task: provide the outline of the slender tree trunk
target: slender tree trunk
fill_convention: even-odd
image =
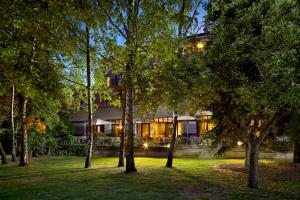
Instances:
[[[125,91],[122,91],[121,96],[122,115],[122,126],[120,138],[120,145],[119,156],[119,160],[118,167],[123,167],[124,165],[124,151],[125,135],[125,120],[126,104],[126,95]]]
[[[250,144],[247,142],[245,142],[245,168],[249,168],[250,162],[249,163],[250,155],[250,147],[249,149]]]
[[[20,136],[19,138],[20,134],[20,130],[21,132],[20,128],[21,124],[20,123],[22,122],[18,121],[20,122],[16,123],[16,156],[19,157],[20,157],[20,142],[21,144],[20,140]]]
[[[38,157],[38,150],[35,148],[33,148],[32,151],[32,157]]]
[[[89,28],[87,24],[86,25],[86,61],[87,79],[87,83],[88,101],[88,132],[89,138],[87,155],[86,157],[85,168],[87,168],[91,167],[91,163],[93,146],[93,141],[92,122],[92,106],[91,87],[91,78],[90,59],[90,43]]]
[[[173,159],[174,149],[176,140],[177,120],[177,116],[174,112],[173,115],[173,122],[172,137],[170,148],[168,153],[168,157],[167,161],[166,166],[167,167],[171,168],[172,167]]]
[[[173,112],[173,123],[172,136],[171,145],[169,150],[167,162],[165,166],[171,168],[173,163],[173,157],[174,149],[176,138],[177,120],[177,114]],[[178,14],[179,14],[178,29],[178,35],[179,41],[182,39],[183,35],[183,30],[184,18],[185,18],[184,14],[186,6],[186,0],[182,0],[181,5],[181,7]],[[178,48],[179,50],[177,56],[178,58],[182,58],[183,48],[181,48],[181,44],[179,42],[178,44]]]
[[[293,163],[295,164],[300,163],[300,141],[299,139],[295,139],[294,141],[293,148]]]
[[[22,134],[21,139],[21,144],[20,161],[20,166],[24,166],[28,165],[28,143],[27,136],[28,138],[27,131],[27,123],[26,119],[27,105],[27,101],[28,101],[26,97],[20,96],[21,97],[20,99],[21,113],[20,111],[21,117],[21,130]]]
[[[126,165],[126,172],[133,172],[137,171],[135,166],[134,157],[134,145],[133,122],[133,88],[134,90],[132,77],[134,74],[135,62],[135,58],[137,51],[137,38],[136,38],[138,10],[139,6],[139,2],[135,0],[127,0],[127,22],[128,26],[126,32],[127,37],[126,40],[126,49],[129,53],[128,56],[128,61],[126,65],[125,77],[126,83],[125,81],[126,93],[126,104],[125,127],[126,145],[125,149]]]
[[[132,90],[133,89],[129,88],[126,93],[126,118],[125,116],[126,122],[125,128],[126,142],[126,172],[133,172],[137,171],[135,166],[134,155],[134,143],[133,124],[133,99]]]
[[[15,162],[16,160],[16,152],[17,144],[15,131],[14,114],[15,91],[15,86],[13,82],[12,86],[11,101],[11,123],[12,139],[12,162]]]
[[[258,186],[258,149],[259,145],[255,142],[249,142],[249,144],[250,144],[248,148],[250,148],[249,160],[248,181],[248,187],[251,188],[257,188]]]
[[[2,163],[3,164],[7,164],[6,155],[6,154],[2,146],[1,141],[0,144],[0,152]]]

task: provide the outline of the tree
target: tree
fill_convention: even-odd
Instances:
[[[11,97],[11,129],[12,137],[11,135],[12,141],[12,153],[11,151],[12,157],[12,162],[15,162],[16,160],[16,153],[17,143],[15,131],[14,113],[15,101],[15,87],[13,82],[12,86]]]
[[[50,100],[54,96],[56,91],[60,88],[60,73],[52,58],[56,44],[55,39],[51,33],[55,28],[55,22],[58,22],[52,13],[56,10],[52,8],[55,4],[48,2],[6,1],[1,3],[1,14],[7,22],[1,26],[3,33],[1,36],[1,62],[2,64],[0,70],[4,81],[10,80],[14,84],[16,93],[19,99],[19,103],[22,138],[21,145],[20,166],[28,165],[27,120],[27,108],[33,105],[33,100],[42,95]]]
[[[126,99],[126,93],[124,92],[122,92],[121,97],[122,116],[122,126],[120,138],[120,145],[119,156],[119,160],[118,167],[123,167],[124,165],[124,155],[125,133],[125,115],[126,109],[125,105]]]
[[[93,96],[97,93],[101,95],[109,96],[108,89],[103,87],[104,77],[99,56],[95,53],[102,50],[99,44],[98,44],[101,37],[101,28],[106,22],[103,18],[102,12],[97,2],[97,1],[89,0],[91,1],[78,1],[71,3],[63,14],[64,21],[64,25],[62,28],[63,35],[67,39],[63,45],[60,56],[64,58],[62,62],[65,64],[68,63],[67,68],[70,72],[66,80],[71,81],[75,84],[80,85],[79,92],[84,88],[83,94],[87,94],[87,98],[82,97],[82,102],[87,102],[88,120],[88,149],[86,157],[85,168],[91,167],[93,144],[93,140],[92,121],[93,117],[92,113],[93,101]]]
[[[141,96],[139,102],[144,112],[154,113],[159,106],[166,106],[168,110],[173,111],[173,122],[172,137],[167,160],[166,167],[172,167],[174,150],[176,139],[177,117],[177,113],[186,113],[186,110],[182,109],[181,108],[185,101],[186,90],[186,80],[182,82],[186,73],[186,63],[187,58],[186,53],[186,47],[188,45],[188,35],[197,34],[201,27],[201,25],[197,19],[202,1],[178,0],[180,1],[166,1],[162,8],[161,15],[164,16],[164,20],[163,24],[164,34],[153,44],[161,47],[155,51],[157,52],[151,55],[151,62],[147,63],[148,66],[143,68],[142,72],[139,76]],[[154,36],[157,33],[153,33]]]
[[[7,164],[6,155],[6,154],[2,146],[1,141],[0,144],[0,152],[2,163],[3,164]]]
[[[211,0],[207,6],[208,15],[207,17],[209,41],[206,54],[204,58],[211,74],[210,82],[213,89],[212,100],[209,106],[216,116],[222,116],[230,126],[233,126],[247,143],[249,150],[248,187],[253,188],[258,187],[258,152],[260,145],[269,134],[275,130],[277,122],[289,113],[292,108],[299,105],[299,67],[299,33],[299,29],[297,23],[299,19],[299,6],[295,0],[284,1],[280,0],[272,1],[267,0],[263,1],[249,1],[245,2],[235,1],[228,2],[216,0]]]
[[[124,2],[114,1],[105,3],[99,1],[99,5],[103,8],[110,8],[104,11],[108,21],[108,24],[106,32],[112,35],[109,39],[114,41],[105,47],[114,50],[111,52],[106,52],[114,61],[120,69],[115,71],[117,71],[123,75],[123,84],[126,92],[125,113],[125,142],[126,172],[132,172],[136,171],[134,156],[133,115],[133,93],[139,89],[139,76],[143,71],[144,69],[149,68],[149,64],[151,59],[155,53],[155,50],[159,49],[157,45],[157,39],[162,36],[164,38],[164,34],[169,30],[164,22],[164,9],[161,1],[152,1],[129,0]],[[167,29],[163,29],[163,25],[165,25]],[[122,38],[122,42],[120,45],[120,38]]]

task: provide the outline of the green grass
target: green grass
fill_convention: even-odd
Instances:
[[[84,169],[84,158],[80,157],[42,157],[40,158],[31,158],[29,166],[25,167],[18,167],[16,163],[10,163],[7,165],[0,165],[0,199],[49,199],[53,200],[58,199],[96,199],[107,200],[111,199],[126,200],[143,199],[141,200],[178,199],[296,199],[300,197],[300,184],[299,179],[295,180],[282,180],[278,177],[274,179],[267,177],[260,178],[260,188],[255,190],[246,188],[247,173],[243,172],[224,170],[218,170],[215,166],[221,164],[242,164],[243,160],[200,159],[194,158],[174,159],[174,168],[169,169],[164,167],[166,159],[156,158],[136,158],[136,165],[139,172],[130,174],[124,173],[124,168],[116,168],[117,158],[93,158],[92,169]],[[264,164],[276,168],[278,162],[264,161]]]

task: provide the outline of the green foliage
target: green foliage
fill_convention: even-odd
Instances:
[[[202,4],[202,1],[168,1],[162,11],[164,16],[158,27],[161,26],[163,27],[162,35],[152,32],[149,38],[153,39],[152,45],[149,49],[150,54],[145,54],[149,56],[149,57],[139,70],[138,77],[137,75],[138,88],[141,92],[139,102],[142,106],[142,109],[145,113],[150,112],[155,112],[156,108],[162,105],[166,106],[169,110],[187,114],[195,111],[194,104],[190,104],[190,99],[194,98],[190,90],[197,87],[190,88],[194,83],[204,88],[204,84],[198,81],[198,76],[206,76],[205,68],[200,65],[199,54],[202,52],[184,52],[184,49],[188,42],[188,34],[192,35],[199,32],[194,32],[194,27],[200,24],[195,25],[194,22],[197,21],[198,10]],[[193,63],[199,63],[197,66]]]
[[[280,0],[272,1],[267,0],[257,1],[225,1],[213,0],[208,2],[207,7],[207,22],[209,26],[209,31],[208,35],[209,39],[208,46],[203,58],[209,70],[210,87],[212,92],[206,95],[213,100],[205,105],[212,110],[215,116],[217,124],[216,131],[221,133],[220,136],[224,138],[226,135],[230,138],[244,139],[248,138],[250,132],[254,133],[254,137],[267,136],[266,131],[271,128],[273,132],[277,132],[280,120],[293,110],[299,110],[299,94],[300,89],[299,76],[299,57],[300,31],[297,21],[299,21],[299,5],[295,0],[284,1]],[[255,135],[259,130],[260,134]],[[201,101],[201,97],[197,100]]]

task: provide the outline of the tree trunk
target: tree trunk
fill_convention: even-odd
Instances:
[[[294,141],[293,148],[293,163],[296,164],[298,163],[299,165],[300,161],[300,141],[299,139],[295,139]]]
[[[258,186],[258,147],[257,143],[253,142],[249,143],[250,144],[248,148],[250,148],[249,159],[248,182],[248,187],[251,188],[257,188]]]
[[[134,156],[134,144],[133,125],[133,107],[132,90],[133,89],[129,88],[126,93],[126,113],[125,117],[126,123],[125,127],[126,143],[126,172],[133,172],[137,171],[135,167]]]
[[[118,167],[123,167],[124,165],[124,151],[125,135],[125,120],[126,104],[126,93],[122,91],[121,96],[122,115],[122,126],[120,138],[120,145],[119,156],[119,160]]]
[[[245,168],[249,168],[250,163],[249,158],[250,160],[250,147],[249,149],[250,144],[247,142],[245,142]]]
[[[36,147],[35,146],[32,150],[32,157],[38,157],[39,155],[39,149]]]
[[[11,123],[12,139],[12,162],[16,162],[16,152],[17,144],[15,130],[14,117],[14,113],[15,91],[15,87],[13,82],[12,86],[11,101]]]
[[[2,163],[3,164],[7,164],[6,155],[6,154],[2,146],[1,141],[0,144],[0,152]]]
[[[176,140],[177,120],[177,116],[174,112],[173,115],[173,122],[172,137],[171,143],[168,155],[167,164],[166,162],[166,167],[172,168],[170,167],[172,167],[173,159],[174,149]]]
[[[27,105],[27,101],[28,101],[26,97],[23,97],[21,94],[20,99],[20,107],[21,113],[20,111],[21,117],[21,133],[22,131],[21,140],[21,144],[20,161],[20,166],[24,166],[28,165],[28,143],[27,136],[28,138],[27,131],[27,123],[26,119]]]
[[[92,106],[91,87],[91,78],[90,59],[90,43],[89,28],[87,24],[86,25],[86,61],[87,79],[87,83],[88,101],[88,133],[89,137],[88,148],[85,165],[85,168],[87,168],[91,167],[91,163],[93,146],[93,141],[92,122]]]
[[[126,145],[125,149],[126,165],[126,172],[133,172],[137,171],[135,167],[134,156],[134,145],[133,122],[133,92],[134,86],[132,78],[134,74],[135,62],[135,57],[137,53],[137,37],[136,33],[137,29],[137,20],[139,3],[134,0],[128,0],[126,4],[127,4],[127,24],[128,24],[126,32],[127,37],[125,42],[126,46],[126,50],[129,52],[128,56],[128,60],[126,66],[125,76],[126,98],[125,127]]]

